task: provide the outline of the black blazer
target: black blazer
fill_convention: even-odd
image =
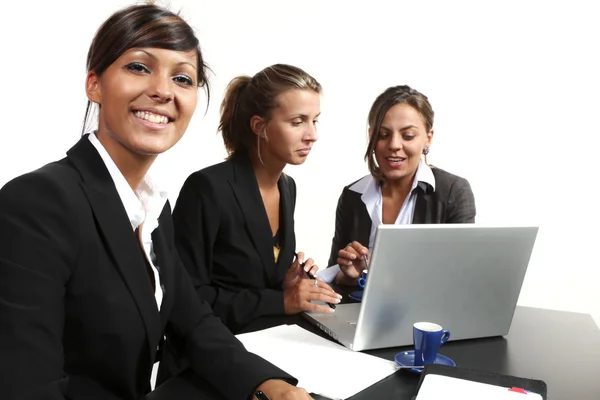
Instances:
[[[461,223],[474,223],[476,212],[474,196],[469,183],[467,180],[436,167],[431,167],[435,180],[435,191],[427,183],[419,182],[416,188],[417,196],[412,224],[438,224]],[[350,242],[357,241],[366,246],[369,242],[372,221],[361,198],[361,194],[350,189],[356,181],[344,188],[338,202],[336,213],[335,233],[332,243],[328,266],[337,264],[338,252]]]
[[[296,188],[294,180],[283,173],[278,182],[280,194],[280,238],[281,248],[277,264],[274,260],[272,233],[253,168],[247,155],[239,155],[228,160],[193,173],[185,182],[178,197],[173,213],[176,245],[182,260],[190,275],[194,286],[199,296],[210,304],[215,312],[232,331],[236,332],[258,317],[284,314],[282,283],[285,275],[294,258],[295,248],[294,219]]]
[[[159,313],[141,250],[112,179],[101,158],[86,135],[67,154],[66,158],[19,177],[6,184],[0,191],[0,398],[8,399],[142,399],[150,389],[149,381],[159,342],[166,330],[168,343],[174,336],[196,372],[210,382],[229,399],[248,399],[255,387],[266,379],[279,377],[295,383],[292,377],[247,350],[212,313],[208,304],[199,300],[179,259],[174,243],[170,206],[166,205],[159,219],[159,227],[151,234],[165,296]]]

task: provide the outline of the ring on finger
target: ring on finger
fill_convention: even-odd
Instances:
[[[314,282],[314,286],[317,287],[318,287],[318,279],[315,279]]]

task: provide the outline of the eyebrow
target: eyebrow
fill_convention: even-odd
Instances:
[[[143,53],[144,53],[154,60],[156,61],[158,60],[156,56],[153,54],[144,50],[139,49],[139,50],[136,51],[139,51]],[[191,63],[187,61],[181,61],[176,64],[178,66],[182,65],[186,65],[186,64],[190,66],[196,70],[197,69],[196,66]]]
[[[296,118],[309,119],[309,116],[306,114],[293,114],[292,113],[291,118]],[[317,118],[321,115],[321,112],[320,112],[314,117]]]
[[[418,130],[418,127],[413,125],[409,125],[404,127],[403,127],[399,130],[401,131],[410,130],[408,129],[413,129],[413,128]],[[381,129],[383,129],[389,131],[391,131],[394,130],[386,126],[382,125],[381,124]]]

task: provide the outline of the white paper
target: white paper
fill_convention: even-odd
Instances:
[[[541,400],[543,399],[541,395],[534,393],[529,393],[525,394],[517,392],[509,391],[509,388],[445,376],[433,374],[429,374],[425,376],[416,400],[431,400],[450,399],[473,400]]]
[[[340,271],[340,268],[338,264],[336,264],[322,270],[320,270],[316,273],[316,277],[321,280],[327,283],[332,283],[335,278]]]
[[[336,399],[345,399],[350,397],[390,375],[396,370],[395,363],[381,358],[350,350],[338,344],[314,334],[296,325],[282,325],[276,327],[260,331],[237,335],[238,339],[244,344],[248,351],[255,353],[298,379],[298,386],[306,389],[309,393],[313,393]]]

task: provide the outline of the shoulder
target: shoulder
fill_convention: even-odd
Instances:
[[[352,206],[356,204],[363,204],[361,198],[362,196],[369,187],[369,186],[373,184],[374,179],[372,175],[368,174],[350,183],[343,188],[338,203],[338,207],[347,206]]]
[[[35,201],[54,202],[60,199],[66,201],[78,190],[81,178],[77,171],[70,165],[67,158],[59,161],[48,164],[40,168],[17,177],[6,183],[0,190],[0,198],[3,201],[14,199],[21,202]]]
[[[359,196],[359,197],[373,184],[374,180],[371,174],[367,174],[359,179],[354,181],[347,185],[343,188],[342,195]]]
[[[201,169],[190,174],[186,179],[182,187],[181,192],[183,194],[190,192],[194,192],[210,190],[210,188],[216,188],[227,182],[227,181],[232,175],[232,166],[230,161],[225,161],[220,163]]]
[[[63,161],[49,164],[39,169],[20,176],[10,181],[0,189],[0,236],[14,235],[14,242],[19,243],[23,240],[38,244],[40,248],[35,250],[42,251],[42,247],[50,245],[55,250],[71,254],[82,233],[81,216],[88,204],[83,191],[80,186],[81,178],[71,165]]]
[[[440,168],[431,166],[431,169],[434,175],[435,179],[436,192],[447,193],[453,189],[460,188],[469,188],[470,191],[470,185],[467,179],[452,173]]]

